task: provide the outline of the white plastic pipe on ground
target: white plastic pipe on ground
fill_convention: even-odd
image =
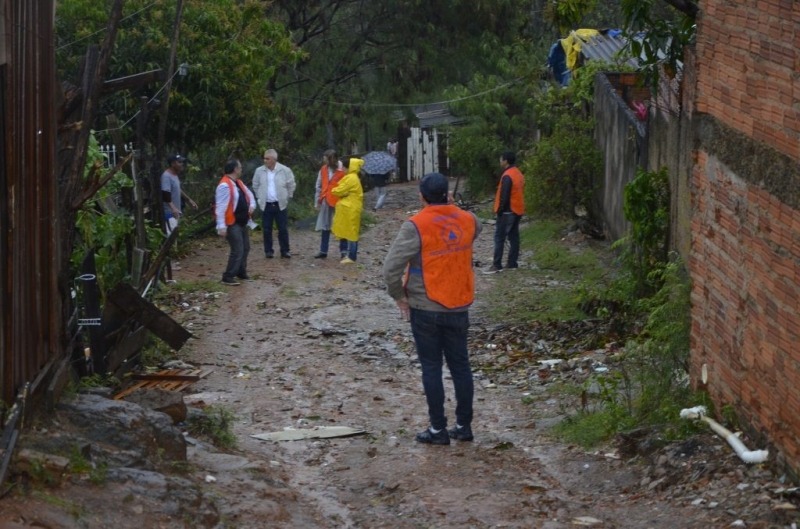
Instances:
[[[681,410],[680,417],[686,419],[701,419],[708,423],[712,430],[727,441],[744,463],[750,464],[761,463],[767,460],[768,456],[768,450],[748,450],[738,437],[738,436],[720,424],[705,415],[707,411],[704,406],[698,406]]]

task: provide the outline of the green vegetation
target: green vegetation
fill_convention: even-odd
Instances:
[[[572,222],[565,219],[537,219],[521,230],[521,248],[525,254],[530,253],[532,257],[524,257],[537,265],[534,269],[522,268],[515,271],[499,274],[493,280],[494,286],[483,295],[488,302],[490,316],[497,321],[512,323],[533,321],[559,321],[585,319],[594,315],[585,313],[580,306],[580,285],[584,283],[597,284],[609,283],[607,264],[610,260],[610,255],[606,255],[601,246],[589,242],[577,252],[569,241],[565,240]]]
[[[687,368],[689,337],[689,290],[682,264],[677,261],[667,264],[662,273],[663,286],[653,297],[640,300],[646,319],[642,332],[628,341],[619,362],[611,372],[593,375],[582,388],[580,402],[576,415],[569,417],[557,427],[556,431],[569,441],[591,446],[608,439],[617,433],[644,426],[656,429],[663,439],[677,439],[694,431],[693,423],[679,419],[680,409],[700,404],[712,407],[705,395],[694,393],[688,385]]]
[[[224,449],[233,449],[236,445],[236,438],[232,428],[235,416],[232,412],[221,406],[216,406],[212,405],[205,408],[202,415],[190,415],[187,420],[188,431],[194,436],[208,438],[216,447]]]
[[[623,256],[621,271],[606,288],[593,286],[590,292],[606,302],[596,306],[615,307],[618,313],[630,322],[629,328],[641,328],[630,336],[616,366],[607,373],[594,374],[582,388],[578,413],[564,421],[556,430],[570,441],[592,444],[607,439],[616,433],[643,426],[656,428],[664,439],[677,438],[692,430],[692,424],[678,419],[680,409],[701,403],[709,405],[705,397],[692,392],[687,380],[690,324],[690,285],[683,263],[675,256],[668,256],[666,251],[669,228],[669,199],[665,171],[649,172],[640,171],[635,180],[627,186],[625,196],[625,213],[632,225],[630,236],[616,244]]]
[[[119,379],[110,374],[98,374],[96,373],[80,379],[77,390],[93,388],[102,388],[106,387],[111,388],[119,388],[121,384]]]
[[[74,446],[71,450],[69,456],[69,468],[71,473],[83,475],[88,475],[89,480],[92,484],[99,485],[105,482],[107,478],[108,466],[105,462],[95,464],[88,460],[81,452],[79,448]]]
[[[150,338],[145,346],[141,351],[140,356],[140,361],[143,367],[156,367],[176,358],[175,352],[164,342],[155,338]]]

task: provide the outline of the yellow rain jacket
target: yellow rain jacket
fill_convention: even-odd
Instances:
[[[358,172],[365,162],[360,158],[351,158],[346,174],[330,192],[340,199],[336,204],[334,217],[331,228],[334,235],[338,238],[350,241],[359,241],[361,215],[363,207],[363,191]]]

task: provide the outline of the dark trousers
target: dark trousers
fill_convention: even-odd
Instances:
[[[327,255],[330,241],[331,231],[329,230],[321,230],[320,253]],[[339,243],[339,247],[340,253],[343,258],[348,249],[348,241],[340,238]]]
[[[519,227],[521,216],[511,213],[497,214],[494,237],[494,247],[493,266],[497,268],[503,268],[502,264],[505,241],[509,240],[509,250],[507,264],[507,268],[517,268],[520,245]]]
[[[227,231],[226,240],[228,241],[230,249],[228,261],[226,269],[223,275],[223,280],[232,281],[236,277],[242,278],[247,277],[246,266],[250,249],[250,245],[248,229],[245,225],[235,224],[227,227]]]
[[[278,242],[281,255],[287,255],[290,251],[289,245],[288,224],[288,209],[280,210],[279,204],[277,202],[265,204],[262,217],[262,225],[264,240],[264,249],[266,255],[274,255],[273,244],[273,235],[272,237],[273,224],[277,225],[278,233]]]
[[[455,412],[457,424],[463,426],[471,425],[473,414],[473,400],[474,388],[467,347],[467,333],[469,325],[468,312],[437,312],[411,309],[410,314],[411,328],[422,370],[422,382],[426,397],[431,427],[437,430],[447,428],[447,418],[444,411],[445,396],[442,375],[443,358],[447,364],[453,381],[456,400]]]

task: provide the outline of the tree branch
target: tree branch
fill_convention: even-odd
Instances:
[[[695,19],[697,15],[699,8],[696,2],[692,0],[664,0],[665,2],[693,19]]]

